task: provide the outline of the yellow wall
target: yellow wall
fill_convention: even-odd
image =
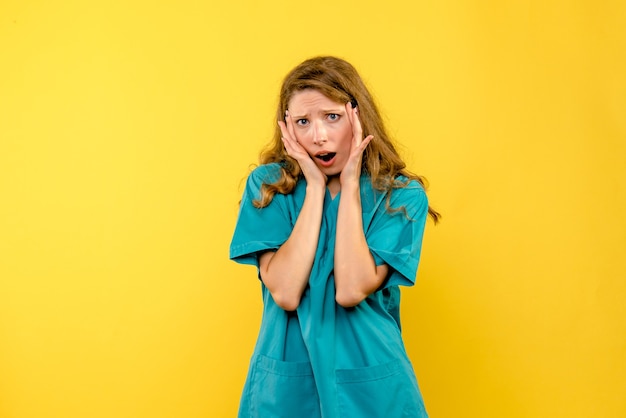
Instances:
[[[372,87],[411,167],[431,179],[431,201],[445,216],[440,228],[429,226],[417,286],[404,292],[404,333],[432,418],[626,417],[626,34],[624,1],[373,1],[320,2],[240,1],[1,1],[0,6],[0,418],[88,418],[233,417],[260,320],[259,287],[253,270],[228,261],[228,248],[244,177],[271,132],[273,108],[280,79],[293,65],[314,54],[337,54],[354,63]]]

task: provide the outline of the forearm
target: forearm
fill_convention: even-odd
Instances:
[[[303,292],[307,285],[312,266],[315,258],[319,237],[325,190],[319,187],[309,186],[307,190],[303,205],[290,236],[284,244],[274,253],[267,253],[262,255],[260,260],[261,278],[277,304],[286,310],[295,310],[299,304]],[[264,225],[263,227],[271,228],[271,225]]]
[[[356,305],[379,287],[384,279],[387,271],[386,266],[377,267],[368,246],[364,233],[362,217],[362,209],[359,185],[342,186],[342,192],[338,211],[334,262],[335,268],[336,300],[341,305],[347,307]]]

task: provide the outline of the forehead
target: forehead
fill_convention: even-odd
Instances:
[[[320,109],[326,110],[331,109],[342,108],[343,104],[335,101],[329,98],[317,90],[310,89],[306,89],[293,94],[288,104],[288,107],[291,112],[306,112],[311,110]]]

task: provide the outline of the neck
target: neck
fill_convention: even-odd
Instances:
[[[327,187],[329,191],[332,198],[333,198],[338,194],[341,189],[341,185],[340,180],[338,174],[337,176],[333,176],[328,179],[327,183]]]

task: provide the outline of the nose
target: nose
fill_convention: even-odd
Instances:
[[[313,137],[313,143],[317,145],[323,143],[327,141],[327,132],[325,127],[321,121],[318,121],[318,122],[314,124]]]

